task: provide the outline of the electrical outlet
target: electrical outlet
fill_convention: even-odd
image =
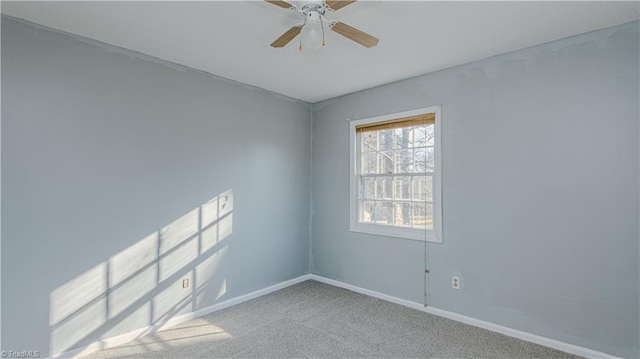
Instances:
[[[451,284],[453,289],[460,289],[460,278],[457,276],[453,276],[452,279]]]
[[[182,284],[183,289],[186,288],[190,287],[189,286],[189,279],[187,278],[185,279],[183,279]]]

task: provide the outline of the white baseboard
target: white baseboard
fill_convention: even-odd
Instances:
[[[436,308],[430,306],[426,307],[421,303],[414,302],[356,286],[317,275],[311,274],[309,279],[350,290],[359,293],[394,303],[429,313],[435,315],[460,322],[478,327],[502,334],[519,339],[551,348],[572,354],[588,358],[603,358],[612,359],[617,357],[591,349],[570,344],[518,330],[448,311]]]
[[[204,316],[210,313],[224,309],[276,291],[307,280],[311,279],[311,274],[306,274],[293,279],[289,280],[243,295],[200,309],[196,311],[176,316],[161,325],[157,326],[152,325],[113,337],[100,340],[85,346],[69,350],[59,354],[51,355],[50,358],[76,358],[84,356],[94,352],[115,347],[125,344],[145,335],[175,326],[182,323]]]
[[[399,298],[339,281],[313,274],[307,274],[243,295],[233,298],[193,312],[177,316],[159,326],[150,326],[142,328],[117,336],[100,340],[88,345],[51,356],[53,358],[77,358],[97,351],[111,348],[128,343],[144,335],[163,330],[222,309],[245,302],[307,280],[312,280],[343,288],[359,293],[453,320],[485,329],[544,346],[587,358],[601,358],[612,359],[617,357],[601,352],[510,328],[493,323],[432,307],[424,307],[423,304]]]

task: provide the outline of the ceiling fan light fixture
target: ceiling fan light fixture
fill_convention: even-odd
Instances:
[[[305,49],[317,49],[325,45],[324,37],[323,24],[320,22],[316,23],[306,23],[303,27],[301,33],[301,40],[302,44]]]

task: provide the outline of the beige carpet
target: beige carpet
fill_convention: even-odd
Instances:
[[[575,356],[405,307],[314,281],[307,281],[273,293],[142,338],[122,346],[92,354],[90,358],[353,358],[579,358]]]

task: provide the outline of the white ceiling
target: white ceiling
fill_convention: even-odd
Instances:
[[[295,40],[283,49],[270,48],[269,44],[292,26],[300,23],[298,14],[261,1],[183,2],[1,2],[2,13],[167,60],[312,103],[344,94],[581,33],[639,19],[639,2],[441,2],[361,1],[341,9],[331,16],[380,38],[379,46],[367,49],[333,32],[328,32],[327,45],[319,50],[298,51]]]

